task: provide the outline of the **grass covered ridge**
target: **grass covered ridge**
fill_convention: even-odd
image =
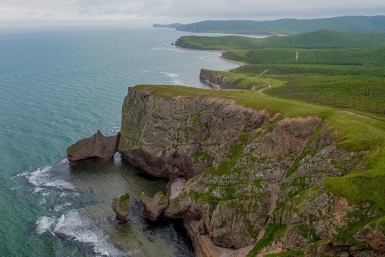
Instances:
[[[342,48],[359,48],[378,47],[385,46],[385,34],[374,34],[354,33],[340,32],[324,30],[321,30],[292,36],[277,36],[262,38],[253,38],[238,36],[207,37],[203,36],[182,36],[176,41],[176,45],[182,47],[194,49],[217,50],[265,49],[274,48],[295,49],[299,48],[304,49],[312,49],[329,48],[333,49]]]
[[[344,17],[324,18],[307,20],[289,19],[284,19],[268,21],[235,20],[223,21],[213,21],[211,20],[198,22],[190,24],[176,26],[177,30],[193,32],[227,33],[240,34],[252,34],[265,35],[280,34],[291,35],[314,31],[324,29],[338,31],[368,33],[385,33],[385,16],[375,16],[371,17],[365,16],[346,16]]]
[[[247,107],[260,110],[264,109],[272,115],[277,113],[281,113],[281,118],[286,117],[303,117],[315,115],[321,118],[324,122],[328,122],[332,128],[340,134],[338,146],[349,151],[367,151],[368,153],[360,166],[362,170],[353,169],[350,173],[343,177],[329,178],[325,181],[326,188],[332,192],[345,197],[350,201],[357,203],[368,201],[381,210],[385,211],[385,199],[382,197],[385,193],[383,186],[385,182],[385,116],[362,113],[366,117],[361,117],[348,114],[338,109],[304,102],[262,95],[250,90],[242,90],[242,92],[220,91],[209,90],[177,86],[160,86],[142,85],[135,87],[135,90],[143,90],[149,92],[154,95],[167,99],[178,96],[189,97],[198,97],[203,98],[214,97],[232,100],[237,104]],[[203,154],[199,154],[198,158],[202,158]]]

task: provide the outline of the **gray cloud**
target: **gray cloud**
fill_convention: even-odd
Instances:
[[[368,0],[364,1],[360,0],[316,0],[312,1],[298,0],[272,0],[268,1],[242,0],[210,0],[212,1],[194,0],[105,0],[0,0],[0,19],[15,19],[24,12],[24,17],[35,18],[46,17],[49,12],[51,19],[72,19],[73,17],[84,18],[102,18],[120,19],[124,17],[133,18],[141,18],[145,17],[151,20],[167,20],[171,22],[176,22],[195,21],[209,19],[247,19],[260,20],[284,18],[307,18],[328,17],[344,15],[376,15],[385,13],[385,6],[382,0]]]

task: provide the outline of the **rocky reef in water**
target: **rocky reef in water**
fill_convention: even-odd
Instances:
[[[282,253],[293,254],[289,256],[385,256],[385,238],[381,223],[359,224],[361,217],[372,218],[381,216],[381,212],[369,203],[356,204],[327,190],[323,182],[325,178],[345,175],[366,156],[364,151],[350,152],[337,146],[339,133],[331,129],[327,121],[316,116],[298,117],[283,117],[278,113],[271,115],[265,110],[256,110],[238,105],[232,100],[215,97],[197,97],[181,91],[181,95],[154,93],[146,87],[130,88],[123,105],[119,150],[123,160],[153,176],[173,179],[184,178],[188,181],[179,188],[178,194],[166,200],[160,194],[153,199],[142,196],[143,201],[155,208],[149,215],[153,221],[159,213],[170,218],[181,218],[185,220],[198,249],[210,256],[210,251],[220,254],[222,250],[208,250],[210,244],[220,247],[243,250],[240,255],[259,256]],[[343,232],[353,234],[348,241],[343,238]]]

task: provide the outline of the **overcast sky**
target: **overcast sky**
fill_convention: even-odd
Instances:
[[[49,21],[56,20],[128,20],[134,23],[171,23],[176,22],[187,23],[209,19],[216,20],[240,19],[267,20],[286,18],[315,18],[354,15],[385,15],[385,0],[264,0],[171,0],[0,0],[0,20],[45,20]]]

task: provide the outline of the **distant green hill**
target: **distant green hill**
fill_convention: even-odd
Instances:
[[[385,66],[385,47],[378,47],[379,48],[343,49],[269,49],[247,50],[249,51],[241,50],[230,51],[223,53],[223,57],[229,59],[243,62],[251,64],[314,64],[337,65],[377,66]]]
[[[342,32],[351,32],[362,33],[381,34],[385,33],[385,16],[346,16],[342,17],[326,18],[305,20],[291,19],[284,19],[269,21],[234,20],[224,21],[214,21],[210,20],[179,26],[175,29],[182,31],[195,32],[225,33],[238,34],[276,35],[278,34],[291,35],[298,34],[320,30],[330,30]]]
[[[385,46],[385,34],[371,34],[357,33],[339,32],[323,30],[312,32],[302,34],[290,36],[278,36],[263,38],[252,38],[237,36],[209,37],[195,36],[183,36],[176,41],[176,45],[187,48],[197,49],[216,50],[252,49],[281,48],[306,48],[310,49],[321,48],[361,48]]]

